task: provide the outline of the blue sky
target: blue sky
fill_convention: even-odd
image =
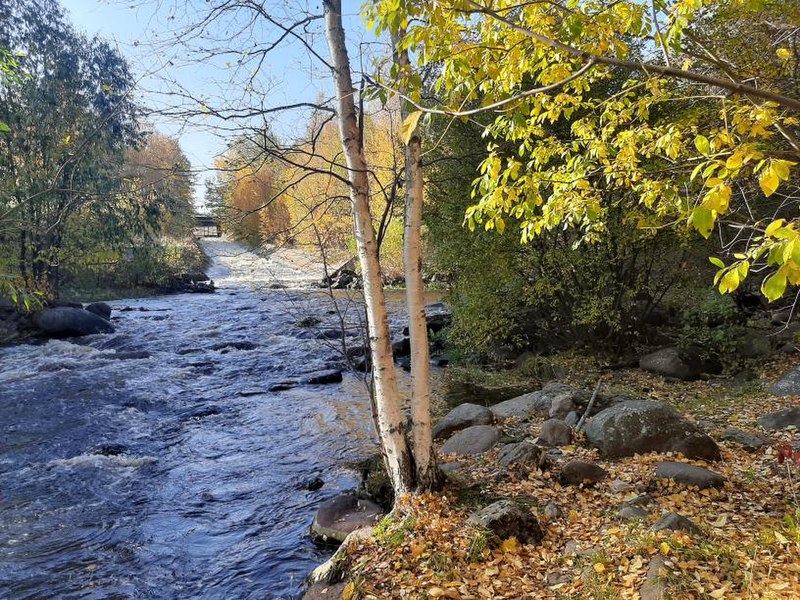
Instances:
[[[61,0],[73,24],[79,30],[111,40],[128,60],[140,83],[141,99],[146,105],[167,108],[176,105],[176,98],[166,93],[175,89],[175,82],[193,97],[208,98],[208,106],[215,106],[224,101],[235,105],[240,97],[242,107],[255,101],[270,107],[292,102],[313,101],[321,94],[330,95],[331,86],[327,74],[299,45],[285,42],[269,55],[251,92],[245,92],[243,80],[248,74],[237,71],[235,55],[227,54],[198,64],[183,48],[173,42],[176,33],[195,19],[211,4],[202,0],[132,0],[126,3],[100,0]],[[206,117],[188,120],[160,115],[152,119],[157,130],[180,138],[182,148],[198,174],[195,201],[202,201],[204,179],[211,176],[214,157],[225,149],[225,138],[235,134],[235,126],[226,125],[227,132],[221,132],[217,126],[222,124]],[[344,0],[343,4],[354,69],[358,67],[357,47],[361,42],[374,40],[364,29],[358,11],[362,0]],[[230,46],[242,51],[275,38],[275,32],[260,28],[244,36],[238,34]],[[272,126],[280,135],[289,136],[304,128],[303,114],[284,114],[273,121]],[[281,15],[283,5],[302,5],[305,0],[270,0],[267,6],[275,6],[273,15],[288,23],[289,14]],[[241,19],[235,18],[214,26],[213,35],[216,39],[239,25]],[[322,36],[314,39],[314,46],[323,56],[328,53]],[[311,2],[311,10],[322,12],[318,2]],[[198,103],[190,103],[196,109]]]

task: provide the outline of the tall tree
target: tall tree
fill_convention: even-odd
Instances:
[[[105,42],[78,34],[66,21],[58,4],[52,0],[11,0],[3,5],[0,23],[0,47],[13,48],[21,54],[17,60],[26,77],[16,86],[0,86],[0,120],[8,124],[10,132],[0,137],[0,233],[5,239],[15,238],[18,270],[23,277],[38,285],[57,286],[59,266],[64,257],[62,251],[69,236],[68,224],[71,218],[92,205],[101,207],[110,219],[125,211],[126,202],[115,203],[115,194],[121,182],[120,169],[125,149],[138,138],[137,109],[131,97],[133,81],[123,58]]]
[[[602,238],[610,206],[595,181],[638,195],[642,209],[650,214],[640,225],[655,228],[676,221],[685,222],[708,238],[723,217],[731,217],[735,189],[770,198],[782,187],[792,187],[793,168],[800,158],[796,114],[800,107],[795,85],[784,85],[797,60],[795,51],[799,16],[796,4],[770,1],[660,0],[652,3],[607,1],[530,3],[511,0],[385,0],[371,6],[371,18],[380,28],[395,31],[412,22],[403,44],[426,65],[437,65],[436,89],[443,100],[438,106],[422,103],[417,95],[407,95],[418,110],[465,118],[483,111],[497,116],[485,132],[490,141],[475,190],[476,204],[466,211],[467,224],[503,231],[509,214],[519,220],[522,242],[566,224],[575,228],[588,243]],[[751,229],[743,253],[727,266],[719,261],[717,279],[722,292],[734,291],[754,266],[767,267],[762,289],[769,298],[781,297],[788,283],[800,283],[800,252],[791,258],[800,241],[796,212],[789,218],[762,217],[734,224]],[[767,60],[746,60],[753,52],[730,53],[730,32],[754,28],[775,48]],[[629,80],[622,91],[608,98],[594,98],[589,90],[617,73],[627,73]],[[564,141],[548,135],[545,124],[566,121],[571,127],[573,140]],[[680,120],[660,118],[668,107],[684,106]]]

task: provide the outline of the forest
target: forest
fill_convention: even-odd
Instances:
[[[800,598],[800,508],[796,486],[800,452],[800,327],[797,320],[800,279],[800,2],[777,0],[377,0],[373,2],[136,1],[156,33],[151,56],[163,55],[157,103],[119,45],[84,33],[56,0],[12,0],[0,10],[0,361],[0,418],[14,420],[26,389],[42,391],[30,418],[76,398],[102,419],[122,408],[139,411],[133,423],[108,422],[113,434],[71,433],[72,411],[52,440],[45,431],[8,445],[9,464],[27,465],[37,435],[47,439],[58,468],[92,467],[136,469],[135,486],[176,492],[158,509],[180,517],[158,529],[175,576],[154,575],[167,598],[194,584],[199,597],[371,598]],[[76,593],[76,581],[110,594],[141,593],[149,579],[122,586],[124,567],[91,547],[68,583],[55,574],[74,566],[39,564],[36,546],[14,563],[39,574],[28,583],[0,572],[17,593]],[[212,132],[218,145],[209,169],[198,168],[182,149],[183,131]],[[208,567],[212,554],[251,568],[244,579]],[[221,226],[222,238],[204,238],[193,226],[204,211]],[[263,511],[255,496],[275,502],[257,525],[231,516]],[[0,534],[23,535],[0,504]],[[72,458],[60,455],[59,436],[81,441]],[[193,89],[181,68],[204,73],[203,84]],[[301,550],[302,559],[272,547],[277,539]],[[52,325],[87,318],[105,320],[86,327]],[[119,544],[136,538],[121,525]],[[20,487],[18,507],[33,499]]]

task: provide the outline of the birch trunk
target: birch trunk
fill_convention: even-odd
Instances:
[[[341,0],[324,0],[325,30],[333,67],[337,101],[337,115],[343,149],[347,163],[356,243],[361,267],[371,349],[374,402],[383,455],[395,493],[399,496],[412,491],[414,477],[411,453],[408,444],[396,376],[376,239],[369,202],[368,168],[361,142],[355,102],[355,96],[341,13]]]
[[[425,308],[421,245],[422,210],[424,191],[421,136],[415,131],[404,147],[406,192],[404,236],[404,265],[411,354],[412,395],[411,399],[413,446],[417,489],[430,490],[438,485],[440,477],[432,442],[430,399],[431,395],[429,346]],[[401,30],[391,36],[394,53],[394,60],[401,74],[410,67],[408,52],[398,47],[406,32]],[[411,113],[409,104],[401,99],[401,116],[404,121]],[[400,93],[405,94],[405,88],[401,85]]]

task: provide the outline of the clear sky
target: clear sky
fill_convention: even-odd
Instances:
[[[207,12],[216,3],[203,0],[131,0],[127,2],[96,0],[60,0],[74,26],[90,35],[98,35],[112,41],[128,60],[139,83],[141,99],[146,106],[159,108],[168,114],[184,108],[195,113],[201,104],[194,99],[203,99],[211,107],[224,106],[242,108],[255,105],[268,107],[297,102],[312,102],[321,95],[330,96],[331,85],[325,68],[296,42],[285,41],[268,54],[252,84],[248,87],[255,62],[251,53],[278,38],[277,29],[259,24],[250,27],[247,13],[240,13],[219,19],[204,34],[183,47],[175,41],[176,35]],[[150,117],[157,130],[180,138],[182,148],[197,172],[196,202],[202,202],[205,178],[210,177],[215,157],[225,149],[226,139],[234,135],[238,122],[226,122],[208,117],[184,118],[176,115],[164,114]],[[358,13],[361,0],[343,0],[352,61],[358,61],[358,45],[375,42],[365,31]],[[321,12],[320,3],[306,0],[269,0],[270,12],[280,23],[288,23],[296,17],[298,7],[308,6],[312,12]],[[271,127],[281,135],[290,136],[304,128],[303,115],[283,113],[272,118]],[[199,62],[188,46],[230,50]],[[312,46],[323,56],[328,55],[322,35],[312,35]],[[183,94],[183,99],[175,95],[176,90]]]

